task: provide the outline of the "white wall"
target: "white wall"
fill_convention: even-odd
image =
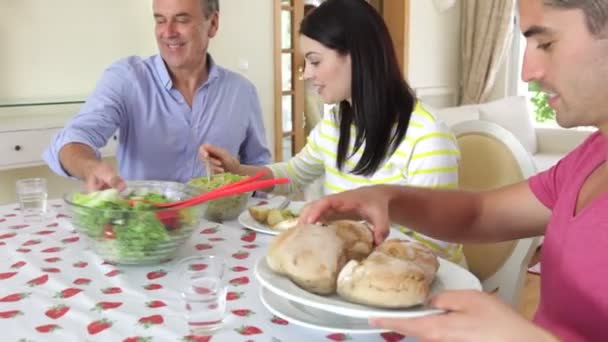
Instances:
[[[435,107],[442,107],[454,105],[457,100],[459,86],[460,44],[460,1],[453,7],[444,12],[439,12],[433,2],[428,0],[411,0],[410,5],[409,56],[408,79],[411,85],[415,89],[422,100]]]
[[[2,78],[0,85],[0,101],[5,102],[47,100],[63,98],[72,98],[83,99],[91,91],[104,68],[117,59],[132,54],[150,55],[156,51],[153,30],[151,1],[99,0],[52,0],[1,0],[0,5],[0,40],[2,47],[0,55],[0,74]]]

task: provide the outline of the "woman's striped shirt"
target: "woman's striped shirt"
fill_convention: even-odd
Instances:
[[[275,177],[287,177],[292,180],[289,184],[280,186],[276,191],[289,193],[299,191],[319,177],[324,176],[323,194],[331,194],[373,184],[394,184],[433,188],[457,188],[459,152],[455,139],[445,124],[439,121],[418,101],[411,116],[406,135],[394,153],[384,160],[380,168],[371,176],[354,175],[350,172],[358,162],[365,144],[353,155],[355,128],[352,127],[348,157],[341,171],[336,166],[337,149],[339,134],[339,125],[333,113],[327,113],[311,132],[306,145],[298,154],[288,161],[269,165]],[[404,227],[400,227],[406,234],[432,247],[442,256],[459,264],[462,260],[462,249],[461,245],[442,242],[412,231]]]

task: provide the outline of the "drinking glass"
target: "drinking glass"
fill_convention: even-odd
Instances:
[[[47,190],[47,183],[45,178],[29,178],[27,179],[21,179],[17,180],[16,185],[17,193],[20,206],[20,210],[26,222],[40,221],[46,215],[47,209],[47,199],[48,195]]]
[[[207,333],[221,328],[223,322],[226,316],[226,304],[227,284],[224,278],[225,262],[223,258],[219,256],[209,255],[203,255],[186,258],[180,261],[179,266],[180,278],[179,276],[181,296],[184,302],[186,319],[190,330],[194,333]]]

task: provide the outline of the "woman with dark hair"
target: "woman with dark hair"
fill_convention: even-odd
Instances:
[[[275,187],[276,192],[296,192],[324,175],[324,195],[375,184],[395,184],[439,188],[457,188],[459,151],[453,136],[446,127],[424,108],[402,76],[388,30],[382,18],[372,6],[363,0],[327,0],[312,11],[303,20],[300,27],[300,48],[306,62],[304,76],[311,83],[326,104],[337,104],[310,133],[307,145],[289,161],[266,166],[274,177],[288,177],[292,180],[288,185]],[[204,144],[201,148],[201,156],[210,159],[215,170],[250,175],[260,171],[264,167],[244,165],[220,148]],[[402,227],[410,236],[432,247],[442,256],[458,263],[464,263],[461,245],[435,240]],[[386,237],[376,236],[377,243]]]

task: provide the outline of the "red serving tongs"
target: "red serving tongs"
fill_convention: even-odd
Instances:
[[[280,184],[284,184],[289,182],[289,178],[279,178],[256,181],[267,173],[263,170],[255,175],[220,187],[205,193],[186,199],[169,203],[154,203],[153,205],[159,208],[174,209],[176,210],[164,210],[156,212],[156,216],[169,228],[175,228],[179,227],[179,209],[181,209],[219,198],[243,193],[257,190]],[[134,200],[130,203],[136,202],[138,200]]]

